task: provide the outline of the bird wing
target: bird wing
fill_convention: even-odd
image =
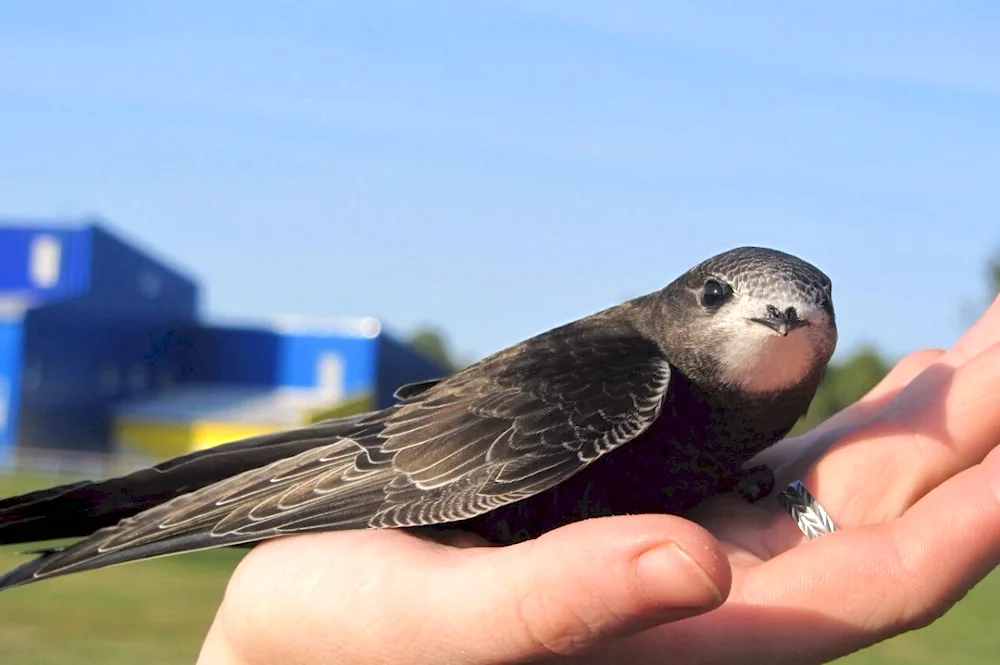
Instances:
[[[435,379],[413,382],[403,385],[396,389],[393,395],[397,400],[404,401],[409,399],[442,382],[444,378],[435,378]]]
[[[593,461],[636,437],[657,419],[672,375],[667,358],[653,341],[632,330],[610,329],[594,323],[579,322],[553,330],[488,358],[393,406],[350,421],[337,437],[296,454],[187,493],[100,530],[65,549],[51,551],[0,578],[0,589],[47,577],[148,557],[243,543],[299,532],[352,528],[414,527],[463,520],[542,492],[580,471]]]

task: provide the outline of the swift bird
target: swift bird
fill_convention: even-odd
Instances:
[[[49,488],[0,501],[0,545],[82,536],[70,546],[34,551],[38,556],[0,577],[0,589],[145,558],[225,546],[249,545],[265,539],[320,530],[429,527],[468,530],[497,545],[517,542],[590,516],[658,512],[682,514],[713,495],[739,490],[751,501],[769,493],[774,480],[766,468],[743,468],[750,458],[784,436],[809,406],[835,348],[837,333],[829,278],[810,263],[777,250],[743,246],[702,261],[663,288],[548,331],[496,353],[448,377],[401,387],[395,404],[381,410],[238,441],[191,453],[120,477]]]

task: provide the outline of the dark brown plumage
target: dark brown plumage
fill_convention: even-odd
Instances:
[[[253,542],[272,537],[318,530],[364,528],[444,527],[472,531],[497,544],[515,542],[589,516],[643,512],[683,513],[711,495],[733,490],[746,474],[745,461],[786,434],[808,406],[837,342],[829,279],[814,267],[788,254],[760,248],[739,248],[704,261],[661,290],[547,332],[491,356],[448,378],[401,388],[399,404],[380,411],[224,445],[114,479],[48,489],[0,502],[0,544],[79,536],[85,538],[64,549],[51,549],[0,578],[0,589],[50,577],[158,555]]]

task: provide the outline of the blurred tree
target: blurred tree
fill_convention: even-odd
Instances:
[[[1000,248],[998,248],[988,262],[987,267],[987,276],[990,293],[990,299],[996,298],[1000,293]]]
[[[961,317],[966,325],[970,325],[981,316],[984,311],[1000,293],[1000,247],[998,247],[987,261],[984,272],[987,290],[984,303],[978,299],[964,302],[961,309]]]
[[[450,372],[458,371],[464,364],[455,356],[445,335],[440,329],[432,326],[423,326],[414,331],[409,338],[409,345],[433,361],[441,365]]]

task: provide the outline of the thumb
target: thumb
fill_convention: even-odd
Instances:
[[[486,663],[515,662],[578,653],[623,636],[709,611],[721,604],[731,588],[731,568],[720,546],[707,531],[690,521],[666,515],[635,515],[592,519],[562,527],[535,540],[508,547],[464,550],[467,555],[425,578],[429,604],[449,617],[437,623],[442,656],[460,652],[464,662]]]
[[[703,613],[719,605],[729,592],[732,577],[728,562],[712,535],[693,522],[667,515],[637,515],[583,520],[548,533],[537,539],[507,547],[455,548],[393,530],[362,530],[311,534],[268,541],[248,553],[235,572],[202,649],[200,663],[361,663],[378,662],[491,664],[523,662],[576,653],[653,626]]]

